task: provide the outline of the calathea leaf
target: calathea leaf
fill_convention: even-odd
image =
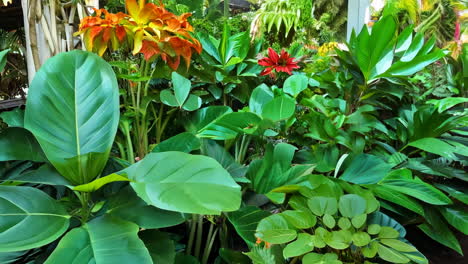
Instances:
[[[123,264],[128,263],[153,264],[152,260],[147,248],[137,235],[139,230],[138,225],[106,215],[92,220],[81,227],[73,229],[63,237],[55,249],[44,264],[75,263]]]
[[[111,66],[101,58],[93,53],[76,50],[71,52],[61,53],[48,60],[36,74],[30,86],[29,90],[25,116],[25,127],[33,133],[42,147],[48,159],[61,174],[73,184],[84,184],[98,176],[105,165],[117,130],[119,117],[119,93],[116,78]]]
[[[11,252],[25,250],[43,246],[52,242],[61,236],[68,229],[70,216],[62,205],[50,197],[45,193],[35,188],[19,186],[0,186],[0,220],[0,248],[0,252]]]
[[[180,152],[165,152],[161,153],[151,153],[139,162],[122,171],[132,180],[131,185],[137,194],[146,202],[151,205],[167,210],[189,213],[204,214],[219,214],[223,211],[233,211],[239,208],[241,199],[240,186],[236,184],[230,175],[221,165],[211,158],[205,156],[193,155]]]

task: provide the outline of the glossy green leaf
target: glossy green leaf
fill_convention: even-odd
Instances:
[[[47,160],[46,159],[40,145],[38,143],[34,136],[30,132],[25,129],[17,127],[13,127],[3,130],[0,134],[0,161],[19,160],[27,160],[39,162],[43,162]]]
[[[374,258],[377,254],[378,249],[379,245],[380,244],[376,241],[372,241],[368,246],[361,248],[363,256],[367,258]]]
[[[61,53],[49,59],[35,75],[29,89],[25,117],[25,127],[33,133],[42,147],[48,159],[65,178],[74,184],[82,184],[87,183],[99,175],[106,163],[112,146],[119,122],[119,92],[115,75],[110,65],[97,55],[89,52],[74,50],[75,51]]]
[[[203,138],[208,138],[216,140],[224,140],[236,138],[239,133],[253,134],[256,131],[262,119],[257,115],[253,113],[247,112],[235,112],[233,113],[228,113],[218,118],[203,128],[199,130],[197,136]]]
[[[0,119],[10,127],[24,127],[24,110],[18,107],[13,110],[9,111],[1,112],[0,115]]]
[[[244,240],[250,247],[254,246],[256,242],[255,234],[258,223],[263,219],[271,215],[272,214],[267,211],[262,210],[254,206],[247,206],[240,209],[231,213],[227,214],[228,219],[234,227],[237,232]]]
[[[467,189],[461,188],[460,187],[460,186],[449,185],[443,184],[437,184],[436,182],[435,186],[440,189],[446,192],[447,192],[448,195],[464,203],[464,204],[468,204],[468,191],[465,190]]]
[[[134,263],[149,264],[153,263],[149,253],[143,242],[139,239],[137,234],[139,229],[136,224],[108,216],[103,216],[92,220],[81,227],[76,228],[67,233],[61,240],[55,249],[44,264],[75,263],[91,263],[114,264]]]
[[[244,177],[248,167],[246,167],[237,162],[234,158],[223,146],[219,145],[216,141],[206,139],[202,141],[202,145],[201,149],[203,154],[214,159],[219,162],[222,167],[226,169],[237,182],[248,182],[248,180]]]
[[[459,243],[456,237],[455,236],[448,227],[449,226],[442,225],[437,227],[437,229],[433,227],[426,223],[422,224],[417,227],[420,229],[428,236],[432,239],[454,250],[460,254],[464,254]]]
[[[354,194],[347,194],[340,197],[338,205],[339,210],[342,216],[350,218],[363,214],[366,210],[367,204],[365,199],[358,195]]]
[[[68,229],[70,216],[62,205],[43,192],[35,188],[18,186],[0,186],[0,252],[11,252],[31,249],[49,244],[61,236]]]
[[[424,210],[421,204],[417,201],[412,198],[405,195],[399,192],[396,192],[392,189],[387,188],[385,185],[379,186],[381,185],[376,185],[378,186],[372,187],[372,189],[373,193],[378,197],[385,200],[396,204],[404,207],[420,215],[424,215]]]
[[[467,209],[461,206],[447,206],[445,207],[441,207],[440,210],[441,213],[447,221],[449,223],[460,231],[466,235],[468,235],[468,214]]]
[[[200,141],[194,134],[187,132],[183,132],[172,137],[158,144],[152,151],[153,153],[171,151],[178,151],[182,152],[189,153],[200,148]]]
[[[353,234],[352,237],[353,244],[359,247],[362,247],[367,245],[371,242],[371,238],[368,233],[359,231]]]
[[[377,224],[370,224],[368,227],[368,233],[372,235],[376,235],[380,232],[381,228],[381,226]]]
[[[429,184],[422,181],[403,179],[399,180],[385,180],[382,184],[383,186],[396,192],[402,193],[413,197],[427,203],[437,205],[444,205],[453,203],[447,196],[440,191]]]
[[[189,111],[193,111],[199,109],[202,105],[202,99],[198,96],[191,94],[190,94],[187,100],[182,107],[184,110]]]
[[[409,259],[399,252],[395,250],[384,246],[380,244],[379,244],[377,253],[379,257],[386,261],[388,261],[392,263],[406,263],[410,262],[410,259]]]
[[[221,165],[211,158],[205,156],[193,155],[180,152],[165,152],[161,153],[151,153],[139,162],[131,166],[124,171],[132,181],[131,185],[137,194],[147,203],[166,210],[200,214],[219,214],[224,211],[225,212],[237,210],[240,206],[241,198],[240,188],[226,170]]]
[[[304,233],[300,233],[302,234],[298,234],[297,239],[291,243],[287,244],[283,251],[283,254],[284,258],[289,258],[299,256],[309,252],[313,250],[314,248],[313,242],[313,238],[310,234]]]
[[[186,100],[189,94],[191,86],[191,81],[174,71],[173,73],[172,71],[172,79],[173,87],[175,95],[175,98],[179,106],[182,106]]]
[[[136,194],[130,186],[121,189],[116,195],[110,197],[108,200],[106,213],[119,218],[138,224],[141,228],[150,229],[170,227],[183,223],[186,219],[184,214],[177,212],[164,210],[147,204],[140,198]]]
[[[303,90],[307,89],[309,80],[307,76],[303,75],[292,75],[285,80],[283,87],[283,91],[288,94],[294,97],[297,97]]]
[[[324,225],[330,229],[333,229],[335,226],[336,225],[336,221],[333,216],[329,215],[330,214],[325,214],[322,219]]]
[[[406,231],[403,226],[396,221],[385,214],[381,212],[378,211],[373,213],[369,215],[367,222],[370,228],[370,226],[377,225],[381,227],[379,228],[376,226],[372,227],[380,233],[381,229],[385,226],[390,227],[398,231],[400,235],[398,237],[402,238],[406,236]],[[368,229],[369,233],[374,234],[374,233],[369,230]]]
[[[327,253],[324,255],[316,253],[309,253],[303,257],[302,262],[304,264],[342,264],[342,262],[338,260],[338,256],[336,254],[332,253]]]
[[[410,146],[412,146],[428,152],[432,153],[451,159],[456,159],[455,154],[457,151],[456,147],[446,142],[436,138],[422,138],[407,144]]]
[[[341,176],[340,179],[353,183],[358,184],[370,184],[377,183],[384,178],[387,173],[391,171],[392,165],[387,163],[381,159],[375,156],[367,154],[360,154],[352,160],[351,164],[347,167]]]
[[[192,114],[191,118],[184,123],[185,129],[189,132],[194,133],[192,134],[197,134],[199,130],[223,115],[232,112],[231,108],[227,106],[209,106],[198,110]]]
[[[337,231],[331,231],[329,237],[328,235],[325,239],[326,244],[334,249],[342,250],[348,248],[350,245],[352,241],[352,235],[350,231],[348,230],[341,230]]]
[[[351,220],[352,225],[356,228],[361,228],[365,223],[367,219],[367,214],[362,214],[360,215],[354,216]]]
[[[379,239],[379,242],[386,246],[387,246],[401,252],[416,252],[417,250],[416,248],[400,240],[396,239]]]
[[[322,197],[318,196],[312,198],[308,200],[308,205],[310,209],[315,215],[320,216],[327,214],[333,215],[337,212],[338,208],[338,204],[336,199],[331,197]]]
[[[11,49],[7,49],[0,51],[0,73],[2,73],[5,66],[7,62],[7,57],[8,53],[10,50]]]
[[[180,107],[179,103],[176,98],[175,96],[170,89],[165,89],[160,92],[160,101],[166,105],[174,107]]]
[[[293,115],[295,110],[295,100],[286,96],[280,96],[265,104],[265,105],[262,111],[262,117],[270,120],[275,122],[287,119]]]
[[[99,189],[103,186],[105,185],[113,182],[130,181],[129,179],[125,177],[114,173],[109,175],[96,179],[89,183],[80,185],[74,187],[73,190],[83,192],[93,192]]]
[[[386,226],[382,226],[378,235],[379,238],[386,239],[393,239],[398,238],[400,234],[398,231],[391,227]]]
[[[174,241],[170,239],[169,235],[167,233],[161,232],[157,230],[144,230],[138,234],[139,238],[144,242],[145,246],[148,250],[151,257],[153,263],[162,264],[174,264],[176,254]]]
[[[251,96],[249,100],[249,108],[251,112],[261,115],[263,109],[267,103],[273,100],[274,96],[273,92],[271,90],[267,85],[263,84],[261,84],[253,90]]]
[[[26,183],[33,183],[53,185],[62,185],[66,186],[71,184],[56,171],[50,164],[45,164],[35,170],[25,172],[6,179],[4,180]]]
[[[287,210],[281,213],[281,214],[290,224],[299,229],[304,229],[311,228],[316,225],[317,220],[315,216],[311,214],[309,210],[304,211],[294,210]]]
[[[399,61],[393,64],[388,70],[388,71],[381,75],[384,77],[389,76],[408,76],[413,74],[423,69],[430,64],[444,57],[448,53],[443,50],[438,50],[425,55],[418,56],[411,61],[407,62]]]
[[[280,244],[289,242],[293,240],[297,237],[297,233],[295,229],[290,225],[284,217],[278,214],[276,214],[267,217],[261,220],[258,225],[256,232],[256,236],[262,240],[268,242],[272,244]]]

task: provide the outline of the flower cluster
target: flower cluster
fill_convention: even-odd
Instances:
[[[292,70],[300,68],[294,58],[289,55],[284,49],[281,51],[280,55],[274,50],[272,48],[268,48],[268,55],[270,56],[260,59],[258,62],[259,65],[266,67],[261,73],[261,75],[270,75],[271,77],[275,77],[274,71],[279,72],[284,72],[292,76]]]
[[[143,0],[138,1],[134,0],[127,0],[126,3],[128,14],[121,13],[113,14],[104,9],[96,9],[93,16],[83,18],[80,24],[79,31],[75,34],[83,34],[84,41],[87,49],[95,52],[102,56],[108,48],[116,51],[126,39],[132,46],[133,54],[141,53],[146,60],[152,60],[159,56],[173,69],[177,69],[180,63],[180,57],[184,59],[188,68],[193,51],[201,53],[202,47],[199,41],[190,34],[193,30],[192,26],[188,23],[187,18],[192,14],[188,13],[178,16],[166,10],[163,5],[156,5],[152,3],[147,3]]]

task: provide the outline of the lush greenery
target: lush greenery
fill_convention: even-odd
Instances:
[[[313,7],[303,4],[300,16],[291,16],[293,0],[276,7],[270,0],[260,5],[253,22],[261,32],[275,32],[275,38],[255,38],[240,29],[218,9],[219,1],[209,1],[208,7],[200,1],[169,1],[165,7],[144,1],[128,0],[124,9],[122,1],[111,1],[93,16],[84,18],[76,34],[82,37],[88,51],[77,50],[56,55],[47,61],[36,74],[29,88],[26,107],[0,113],[4,125],[0,130],[0,263],[124,263],[217,264],[252,263],[256,264],[291,263],[430,263],[406,235],[408,229],[420,229],[427,237],[462,254],[456,233],[468,234],[467,193],[467,93],[468,45],[457,44],[458,53],[441,48],[436,37],[429,38],[412,26],[404,28],[395,15],[385,15],[369,30],[366,26],[346,43],[327,43],[314,50],[299,44],[299,38],[327,40],[340,30],[338,25],[331,34],[318,35],[312,30],[301,35],[299,29],[326,19],[326,14],[308,16]],[[218,28],[198,30],[196,25],[203,27],[203,20],[218,24]],[[6,62],[6,50],[0,53],[0,73]],[[326,12],[322,1],[317,1],[315,13]],[[278,8],[276,18],[272,18],[271,8]],[[282,47],[291,41],[294,34],[296,39],[287,49]],[[330,21],[341,19],[334,13]],[[339,7],[343,1],[332,1]],[[193,17],[183,12],[194,11]]]

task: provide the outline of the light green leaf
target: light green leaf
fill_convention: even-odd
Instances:
[[[147,203],[158,207],[162,209],[187,213],[206,214],[219,214],[224,211],[225,212],[237,210],[240,206],[241,198],[240,188],[225,169],[213,159],[205,156],[193,155],[180,152],[164,152],[162,153],[151,153],[139,162],[131,166],[124,171],[132,181],[131,185],[137,194]]]
[[[394,239],[399,237],[399,232],[393,228],[386,226],[382,226],[378,235],[379,238],[384,239]]]
[[[295,239],[297,235],[296,230],[291,226],[289,224],[283,216],[276,214],[277,215],[272,215],[261,220],[257,227],[256,233],[256,237],[257,237],[264,241],[274,244],[280,244],[289,242]]]
[[[347,248],[350,246],[352,239],[352,235],[350,231],[348,230],[340,230],[338,231],[334,231],[330,232],[330,236],[325,237],[325,241],[327,245],[335,249],[342,250]]]
[[[52,242],[61,236],[68,229],[70,217],[63,206],[45,193],[37,189],[31,187],[15,186],[0,186],[0,252],[11,252],[31,249],[43,246]]]
[[[190,94],[187,100],[184,104],[182,108],[187,111],[193,111],[199,109],[202,105],[202,99],[198,96],[191,94]]]
[[[281,213],[281,215],[291,224],[295,227],[299,229],[306,229],[315,226],[317,220],[315,216],[311,214],[307,209],[307,211],[291,210],[287,210]]]
[[[437,205],[444,205],[453,203],[447,196],[437,189],[430,185],[422,181],[411,180],[405,179],[399,180],[386,180],[380,183],[388,189],[411,196],[420,200],[427,203]]]
[[[457,152],[457,151],[456,147],[446,142],[436,138],[422,138],[407,144],[410,146],[412,146],[428,152],[436,154],[449,159],[456,159],[456,156],[453,154]]]
[[[299,256],[309,252],[313,250],[314,248],[313,242],[313,238],[310,234],[304,233],[302,233],[297,236],[297,240],[294,241],[290,243],[284,248],[283,253],[284,258],[289,258]]]
[[[468,235],[468,213],[466,209],[461,206],[447,206],[439,208],[441,213],[447,221],[449,223],[453,226],[455,227],[466,235]]]
[[[378,246],[378,256],[384,260],[393,263],[406,263],[410,262],[410,259],[409,259],[402,254],[397,251],[390,248],[388,248],[380,244]]]
[[[396,239],[379,239],[380,243],[401,252],[417,252],[417,249],[414,247],[400,240]]]
[[[324,215],[322,220],[323,220],[324,225],[330,229],[334,228],[336,224],[336,221],[333,216],[329,215],[330,214],[326,214]]]
[[[371,238],[368,233],[359,231],[353,234],[352,237],[353,244],[359,247],[362,247],[367,245],[371,242]]]
[[[55,249],[44,264],[79,263],[120,264],[131,263],[152,264],[151,256],[144,244],[138,237],[139,227],[135,224],[109,216],[101,216],[85,224],[81,227],[73,229],[63,237]]]
[[[362,214],[360,215],[354,216],[351,220],[352,225],[356,228],[361,228],[365,223],[367,219],[367,214]]]
[[[93,192],[99,189],[103,186],[109,183],[121,181],[130,181],[129,179],[123,176],[122,176],[115,173],[96,179],[91,182],[86,184],[80,185],[74,187],[73,190],[83,192]]]
[[[351,226],[351,222],[348,218],[342,217],[338,220],[338,225],[341,229],[346,230],[350,228]]]
[[[165,89],[160,92],[160,101],[169,106],[175,107],[179,107],[182,105],[179,105],[175,96],[170,89]]]
[[[303,257],[302,262],[304,264],[342,264],[342,262],[338,260],[338,256],[336,254],[332,253],[327,253],[324,255],[316,253],[309,253]]]
[[[262,112],[265,105],[269,102],[273,100],[274,96],[273,92],[271,90],[267,85],[263,84],[261,84],[253,90],[251,96],[249,100],[249,108],[251,112],[261,115]]]
[[[292,75],[285,80],[283,87],[283,91],[288,94],[294,97],[297,97],[303,90],[307,89],[308,83],[309,81],[307,76],[303,75]]]
[[[340,212],[342,216],[350,218],[354,217],[361,214],[365,213],[367,205],[366,200],[360,196],[355,194],[347,194],[340,197],[338,206]]]
[[[338,208],[337,209],[338,204],[336,199],[331,197],[316,196],[308,200],[308,205],[310,209],[315,215],[320,216],[327,214],[333,215],[337,212]]]
[[[216,140],[224,140],[236,138],[239,133],[253,134],[257,130],[258,126],[262,120],[259,116],[253,113],[247,112],[236,112],[232,113],[228,113],[218,118],[198,131],[197,136],[203,138],[208,138]]]
[[[48,159],[61,174],[72,183],[77,185],[87,183],[100,174],[106,163],[116,134],[119,120],[119,94],[117,82],[114,72],[108,63],[95,54],[78,50],[63,52],[47,60],[36,74],[29,88],[25,117],[25,127],[33,133],[42,147]]]
[[[275,122],[287,119],[293,115],[295,110],[295,100],[284,95],[279,97],[278,97],[267,103],[265,105],[262,111],[262,117],[270,120]]]
[[[177,102],[178,106],[182,106],[186,100],[189,94],[191,86],[191,81],[186,78],[174,71],[173,73],[172,71],[172,79],[173,87],[175,95],[175,98]]]

